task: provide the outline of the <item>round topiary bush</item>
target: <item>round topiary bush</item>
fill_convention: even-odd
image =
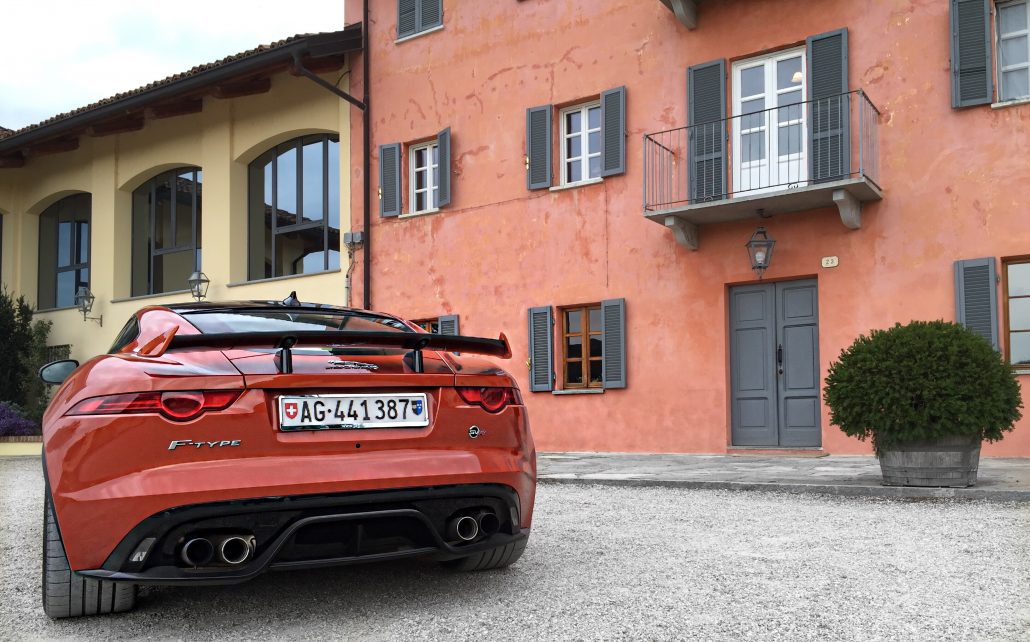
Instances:
[[[839,360],[831,364],[824,388],[825,400],[831,411],[831,419],[845,434],[864,440],[871,437],[877,454],[892,447],[949,436],[957,436],[997,442],[1021,417],[1022,403],[1019,384],[1011,368],[987,341],[961,325],[942,321],[915,321],[903,326],[898,324],[887,330],[873,330],[868,337],[863,335],[841,353]]]

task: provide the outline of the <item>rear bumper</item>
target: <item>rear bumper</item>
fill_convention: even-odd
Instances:
[[[491,484],[470,484],[400,490],[286,497],[271,497],[185,506],[157,513],[142,521],[121,540],[100,568],[77,571],[83,575],[107,580],[147,584],[232,584],[247,581],[266,571],[329,566],[430,555],[440,559],[453,559],[527,538],[531,529],[521,527],[522,518],[518,494],[509,486]],[[235,568],[188,568],[177,559],[183,541],[198,533],[216,530],[253,532],[258,538],[255,553],[249,561]],[[502,518],[499,531],[468,544],[447,540],[446,521],[454,513],[483,507],[496,512]],[[302,533],[313,530],[332,540],[310,546],[298,545]],[[375,540],[364,533],[375,533]]]

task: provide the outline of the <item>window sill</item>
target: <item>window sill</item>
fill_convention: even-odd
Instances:
[[[583,395],[602,394],[606,391],[602,388],[585,388],[581,389],[571,389],[553,390],[551,394],[560,396],[565,395]]]
[[[186,294],[190,293],[190,289],[181,289],[183,290],[178,290],[152,294],[148,294],[116,298],[109,301],[113,304],[124,302],[151,299],[172,296],[180,294]]]
[[[590,185],[598,184],[603,182],[603,177],[599,177],[573,183],[569,183],[557,186],[550,187],[548,191],[554,192],[567,190]]]
[[[1013,373],[1018,376],[1030,375],[1030,369],[1023,367],[1013,368]]]
[[[53,312],[57,312],[71,310],[78,310],[78,306],[72,305],[74,306],[68,306],[53,308],[36,310],[34,314],[44,314]]]
[[[1030,104],[1030,97],[1022,97],[1024,98],[1011,99],[1009,100],[996,102],[991,104],[991,109],[1001,109],[1016,106]]]
[[[424,35],[438,31],[442,30],[445,26],[442,24],[419,32],[400,38],[395,39],[395,44],[398,44],[412,40]]]
[[[249,285],[281,281],[336,273],[340,273],[342,269],[336,269],[326,270],[315,272],[300,274],[290,275],[245,281],[232,282],[225,286],[229,288],[238,287]]]
[[[414,212],[402,214],[397,217],[399,219],[417,218],[418,217],[435,214],[441,211],[438,207],[433,209],[419,212]]]

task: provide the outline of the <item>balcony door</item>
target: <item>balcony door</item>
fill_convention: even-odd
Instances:
[[[733,114],[732,121],[733,192],[736,197],[802,186],[808,181],[808,140],[805,109],[803,103],[807,85],[804,47],[759,58],[740,61],[733,65],[732,74]]]

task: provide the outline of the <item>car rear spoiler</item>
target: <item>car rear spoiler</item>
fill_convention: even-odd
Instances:
[[[345,346],[358,345],[407,349],[412,351],[413,371],[423,372],[422,350],[426,349],[450,352],[458,352],[488,355],[506,359],[511,358],[510,346],[503,332],[498,339],[492,339],[455,335],[445,335],[408,332],[352,331],[297,331],[288,333],[270,332],[218,333],[181,335],[177,333],[164,343],[164,349],[211,347],[224,349],[254,347],[270,347],[280,350],[275,360],[281,373],[292,373],[292,348],[299,345],[318,346]]]

